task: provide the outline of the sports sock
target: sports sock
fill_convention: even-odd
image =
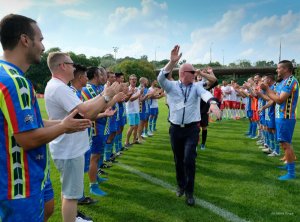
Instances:
[[[112,153],[113,145],[112,143],[106,143],[105,146],[105,154],[104,152],[105,156],[105,160],[108,161],[110,160],[110,157]]]
[[[202,130],[202,140],[201,144],[205,144],[204,145],[206,144],[207,134],[207,128],[206,130]]]

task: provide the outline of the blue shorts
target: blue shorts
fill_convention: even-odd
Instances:
[[[248,110],[247,113],[247,118],[252,118],[253,114],[253,111],[252,110]]]
[[[275,129],[275,118],[274,118],[270,120],[266,120],[266,124],[269,129]]]
[[[140,121],[139,113],[131,113],[133,114],[128,114],[128,121],[130,126],[132,126],[139,125]]]
[[[102,154],[104,153],[104,149],[106,142],[108,136],[106,135],[101,134],[101,131],[97,136],[93,136],[92,139],[92,144],[90,150],[92,155],[93,154]]]
[[[276,118],[275,120],[276,126],[276,130],[277,138],[279,142],[286,142],[290,144],[292,143],[292,139],[295,126],[296,120],[294,119],[290,119]]]
[[[54,197],[54,193],[51,181],[50,179],[47,179],[46,183],[45,181],[45,186],[43,190],[44,192],[44,201],[45,203],[53,199]]]
[[[260,115],[259,118],[259,123],[264,126],[266,126],[266,122],[265,117],[264,115]]]
[[[109,127],[110,133],[116,132],[118,130],[117,127],[117,123],[115,115],[114,117],[113,115],[110,119],[110,123]]]
[[[84,171],[85,173],[89,171],[90,159],[91,152],[91,148],[90,148],[85,152],[84,157],[85,162],[84,167]]]
[[[150,115],[155,116],[159,115],[158,114],[158,108],[150,108]]]
[[[44,220],[44,191],[41,192],[41,193],[25,198],[10,200],[0,200],[0,221],[7,222],[28,222],[26,221],[35,222],[43,222]]]
[[[122,121],[121,118],[120,119],[116,121],[117,132],[118,131],[119,131],[122,125],[121,124]]]
[[[147,121],[149,117],[149,113],[141,112],[143,113],[139,113],[140,119],[141,120],[143,121]]]
[[[126,125],[127,123],[127,117],[125,116],[124,115],[121,119],[121,125],[122,127]]]

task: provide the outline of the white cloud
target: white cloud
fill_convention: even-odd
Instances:
[[[114,12],[109,16],[109,21],[105,30],[105,34],[123,33],[127,31],[127,35],[129,30],[136,33],[142,30],[157,30],[161,28],[165,28],[168,21],[168,17],[163,14],[166,14],[167,4],[165,3],[159,3],[154,0],[142,0],[141,4],[141,8],[133,7],[120,7],[116,8]]]
[[[207,50],[215,43],[219,41],[223,41],[227,38],[234,32],[239,28],[240,22],[244,15],[244,9],[241,9],[233,11],[230,10],[223,14],[221,20],[217,22],[211,27],[205,28],[201,28],[196,30],[191,33],[191,43],[184,47],[186,51],[185,57],[189,62],[194,63],[205,63],[209,62],[210,56],[210,52],[208,57],[207,54]]]
[[[58,5],[70,5],[77,4],[82,2],[82,0],[54,0],[54,3]]]
[[[242,58],[250,56],[254,54],[254,49],[252,48],[250,48],[240,53],[240,57],[242,57]]]
[[[85,11],[76,10],[72,9],[66,9],[68,10],[63,10],[62,13],[63,14],[66,16],[77,19],[89,19],[93,16],[91,14]]]
[[[289,32],[292,27],[298,22],[300,18],[300,14],[295,14],[291,11],[288,11],[288,12],[280,17],[281,16],[274,15],[269,17],[265,17],[255,22],[251,23],[249,23],[243,26],[241,32],[242,40],[245,42],[249,42],[261,39],[263,39],[271,37],[274,35],[278,35],[278,33],[285,34],[283,33]]]
[[[34,1],[32,0],[21,0],[23,1],[15,0],[9,0],[11,1],[4,0],[0,0],[0,6],[1,4],[0,10],[0,14],[1,18],[8,14],[13,13],[18,13],[24,10],[29,8],[34,5]]]

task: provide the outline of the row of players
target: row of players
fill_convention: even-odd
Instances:
[[[122,155],[122,151],[128,149],[134,144],[139,144],[145,142],[144,138],[151,137],[156,129],[156,124],[158,113],[158,99],[164,96],[163,92],[157,87],[157,80],[153,81],[148,89],[148,79],[144,77],[139,78],[139,85],[137,88],[137,78],[133,73],[129,78],[129,86],[124,101],[117,103],[111,107],[107,108],[104,112],[99,114],[96,121],[94,121],[91,129],[89,129],[90,143],[90,148],[85,154],[85,164],[84,171],[88,173],[90,184],[90,193],[97,196],[103,196],[107,194],[98,185],[108,179],[99,176],[108,174],[102,169],[111,167],[113,163],[117,162],[116,157]],[[101,67],[91,67],[87,68],[78,64],[74,64],[74,79],[70,81],[70,86],[75,94],[83,101],[87,101],[95,97],[103,92],[106,86],[112,85],[115,82],[124,83],[124,74],[107,71]],[[83,205],[93,204],[97,201],[84,195],[78,200],[78,204]],[[126,125],[128,119],[128,126],[124,147],[122,142],[124,126]],[[47,104],[47,88],[45,94],[46,106]],[[80,215],[83,219],[90,219],[81,214]],[[132,142],[129,140],[132,136]],[[60,157],[63,154],[59,153]]]

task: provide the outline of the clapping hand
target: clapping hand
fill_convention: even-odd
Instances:
[[[78,110],[76,109],[72,112],[62,120],[60,124],[64,127],[65,133],[72,133],[76,132],[83,131],[87,128],[91,127],[92,124],[90,120],[88,119],[76,119],[74,118],[77,113],[78,115]]]
[[[124,92],[120,92],[116,94],[113,98],[113,99],[117,104],[117,102],[121,102],[125,101],[125,100],[127,96]]]
[[[108,83],[104,90],[103,95],[104,95],[108,96],[112,98],[113,97],[120,91],[121,86],[122,85],[117,82],[114,82],[111,86],[110,83]]]
[[[262,90],[267,90],[268,86],[264,83],[262,83],[261,82],[260,87]]]

